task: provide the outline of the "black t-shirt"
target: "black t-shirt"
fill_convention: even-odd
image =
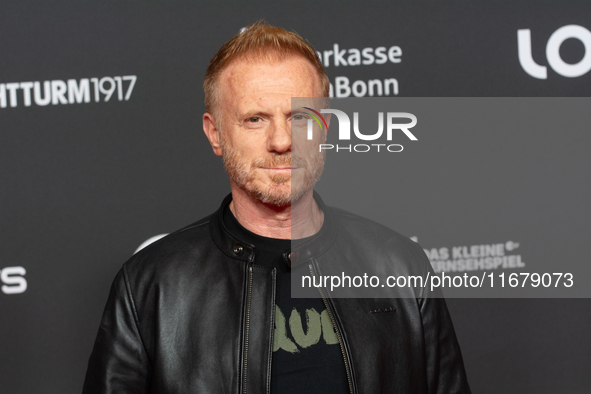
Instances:
[[[272,365],[271,393],[349,393],[344,360],[335,330],[323,300],[319,298],[291,298],[290,270],[285,261],[284,253],[291,248],[291,240],[269,238],[258,235],[244,228],[235,218],[230,209],[226,207],[224,213],[224,222],[230,232],[238,238],[255,245],[255,264],[275,267],[277,272],[276,295],[276,310]]]

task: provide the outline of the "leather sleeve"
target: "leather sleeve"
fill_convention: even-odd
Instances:
[[[86,377],[83,388],[83,394],[107,394],[146,393],[150,393],[151,368],[149,360],[138,330],[138,318],[124,265],[113,282],[108,300],[103,314],[98,333],[88,365]]]
[[[471,393],[467,379],[460,348],[457,340],[449,312],[444,298],[437,288],[432,294],[427,286],[420,300],[420,311],[422,319],[426,353],[428,393],[439,394]],[[427,268],[433,273],[429,260],[425,256]]]

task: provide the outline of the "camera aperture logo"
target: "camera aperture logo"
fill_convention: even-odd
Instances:
[[[303,107],[303,108],[311,111],[318,116],[316,116],[307,112],[303,112],[306,114],[312,117],[317,123],[323,131],[327,131],[328,130],[328,126],[326,121],[324,117],[318,112],[311,108],[307,107]],[[312,141],[313,137],[313,125],[311,121],[311,119],[308,120],[307,139]],[[320,120],[321,118],[325,128],[324,129],[318,118],[319,116]]]
[[[417,125],[417,117],[411,113],[403,112],[382,112],[378,112],[378,130],[372,134],[365,134],[360,131],[359,122],[359,112],[353,112],[353,134],[358,140],[365,141],[376,141],[384,135],[384,128],[386,132],[386,140],[391,143],[395,131],[401,131],[410,141],[418,141],[417,137],[409,130]],[[327,114],[335,115],[339,128],[338,135],[339,141],[351,141],[352,137],[351,128],[351,122],[349,116],[343,111],[336,109],[322,109],[318,112],[308,107],[302,107],[315,113],[315,115],[305,112],[313,119],[308,119],[307,126],[307,139],[312,141],[314,130],[314,120],[320,126],[321,130],[328,130],[328,126],[326,121],[322,114]],[[331,150],[335,152],[356,152],[361,153],[372,152],[388,152],[395,153],[402,152],[404,148],[402,144],[371,143],[349,144],[333,144],[323,143],[319,145],[319,152]],[[405,119],[410,122],[405,123],[400,121]],[[386,118],[386,127],[384,127],[384,118]]]

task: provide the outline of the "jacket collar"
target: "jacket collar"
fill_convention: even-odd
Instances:
[[[300,265],[322,254],[328,250],[336,238],[337,232],[337,228],[331,208],[326,206],[319,195],[314,190],[314,198],[318,206],[324,213],[324,222],[319,232],[312,237],[307,238],[303,241],[297,240],[292,240],[291,245],[291,249],[284,251],[284,256],[286,263],[289,267]],[[223,215],[224,209],[229,205],[232,200],[232,193],[226,196],[218,210],[211,216],[210,225],[210,231],[213,241],[220,250],[229,257],[238,260],[248,262],[253,262],[255,257],[255,246],[235,237],[230,232],[223,222]]]

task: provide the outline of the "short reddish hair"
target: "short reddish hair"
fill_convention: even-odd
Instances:
[[[217,87],[217,81],[220,74],[231,62],[239,58],[247,58],[254,56],[280,60],[288,56],[301,56],[310,62],[318,73],[320,79],[323,95],[328,98],[330,83],[324,67],[320,61],[314,48],[303,38],[295,32],[289,32],[282,28],[272,26],[263,21],[259,21],[247,27],[247,29],[233,37],[220,48],[211,60],[206,73],[204,81],[205,104],[207,112],[212,113],[218,102]]]

